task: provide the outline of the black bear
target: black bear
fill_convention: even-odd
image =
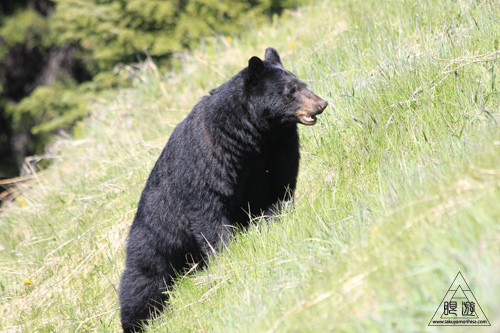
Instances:
[[[299,141],[296,124],[312,125],[316,124],[316,116],[324,110],[328,103],[306,88],[306,84],[290,72],[284,69],[278,52],[272,48],[267,48],[264,61],[257,57],[252,57],[245,68],[228,81],[203,98],[174,130],[152,171],[143,190],[128,238],[126,268],[123,274],[120,288],[121,318],[124,332],[140,331],[142,324],[162,307],[167,297],[165,291],[171,286],[176,275],[195,263],[202,264],[228,240],[238,227],[246,227],[254,216],[271,216],[279,210],[280,204],[291,199],[294,192],[299,165]]]

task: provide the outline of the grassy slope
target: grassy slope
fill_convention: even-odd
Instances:
[[[295,210],[287,213],[278,221],[262,222],[243,234],[204,271],[184,278],[172,296],[171,308],[153,324],[152,330],[245,330],[400,330],[424,330],[455,274],[461,270],[492,324],[499,325],[499,248],[500,150],[498,128],[499,107],[497,59],[500,39],[499,6],[493,1],[338,1],[301,10],[263,29],[251,31],[227,46],[219,41],[195,52],[182,68],[159,80],[153,69],[141,68],[132,73],[138,87],[93,102],[89,119],[79,126],[76,140],[62,140],[56,144],[54,166],[37,177],[38,181],[23,197],[28,206],[14,205],[2,213],[0,240],[0,327],[5,330],[46,331],[99,330],[116,331],[119,326],[116,291],[124,259],[124,242],[142,186],[170,131],[199,98],[243,67],[250,55],[261,55],[268,44],[281,51],[285,65],[307,81],[314,90],[329,100],[331,107],[314,128],[301,128],[302,160]]]

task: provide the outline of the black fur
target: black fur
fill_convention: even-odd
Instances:
[[[140,325],[162,307],[167,298],[164,292],[172,283],[176,273],[184,270],[192,263],[204,263],[212,251],[218,251],[222,241],[226,242],[234,232],[236,226],[248,226],[249,216],[272,215],[280,202],[290,200],[294,192],[299,165],[298,111],[308,109],[311,116],[321,113],[327,103],[308,90],[303,82],[284,69],[277,51],[269,47],[264,61],[256,57],[250,58],[248,66],[223,85],[213,90],[198,103],[187,117],[176,127],[147,180],[128,239],[126,267],[121,281],[120,292],[121,316],[124,332],[140,331]]]

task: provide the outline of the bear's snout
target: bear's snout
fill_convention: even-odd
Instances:
[[[321,114],[328,105],[328,102],[325,100],[320,98],[320,102],[316,105],[317,113],[315,114]]]
[[[328,105],[328,102],[315,94],[311,90],[306,90],[302,95],[301,101],[302,107],[296,114],[297,117],[300,123],[311,126],[315,124],[317,120],[316,117],[317,115],[322,113]]]

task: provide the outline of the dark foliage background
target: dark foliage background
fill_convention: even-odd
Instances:
[[[74,124],[84,116],[88,100],[111,88],[128,84],[112,73],[116,64],[138,62],[148,53],[161,68],[171,66],[173,56],[196,47],[203,38],[216,34],[234,36],[247,27],[259,24],[275,15],[280,15],[285,9],[297,6],[300,0],[260,0],[242,1],[220,0],[173,0],[169,1],[141,0],[4,0],[0,3],[0,179],[17,175],[26,155],[43,154],[45,146],[58,131],[71,129]]]

